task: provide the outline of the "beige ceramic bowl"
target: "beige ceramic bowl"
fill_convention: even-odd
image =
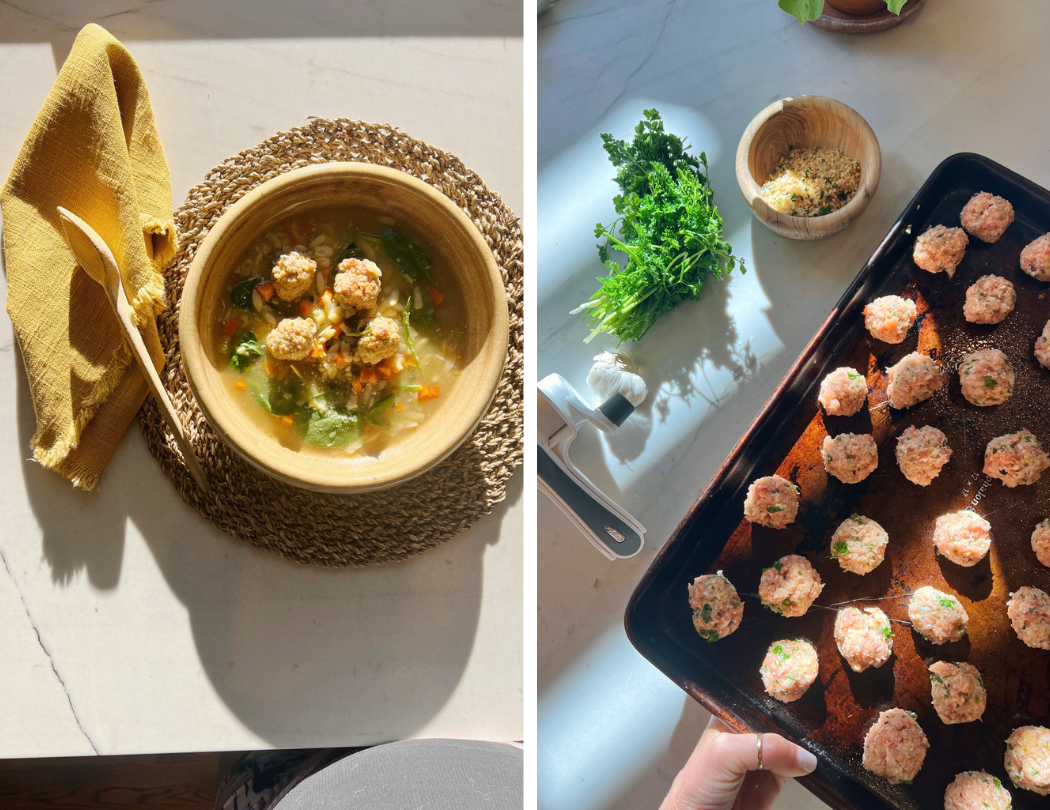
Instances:
[[[760,112],[747,127],[739,143],[736,159],[736,174],[742,194],[755,216],[770,229],[786,237],[803,240],[819,239],[842,230],[864,211],[878,187],[881,175],[881,151],[876,136],[866,121],[854,110],[841,102],[821,96],[801,96],[777,101]],[[861,176],[857,193],[844,207],[830,214],[814,217],[797,217],[782,213],[770,207],[760,196],[761,187],[778,161],[788,150],[789,146],[808,148],[838,148],[861,163]]]
[[[368,164],[330,163],[292,171],[258,186],[225,212],[199,246],[182,292],[179,330],[182,358],[188,382],[208,422],[233,449],[261,470],[289,484],[314,490],[345,494],[394,486],[428,470],[453,452],[476,428],[492,401],[504,364],[508,343],[508,307],[501,277],[492,255],[478,230],[457,206],[434,188],[404,173]],[[310,448],[296,451],[283,446],[274,435],[265,435],[234,401],[221,374],[227,360],[217,351],[219,317],[225,307],[225,285],[229,272],[251,243],[265,230],[284,219],[304,212],[343,206],[363,208],[394,218],[410,237],[422,240],[451,271],[456,294],[462,296],[466,314],[465,335],[459,340],[461,376],[417,429],[403,432],[377,456],[343,456]]]

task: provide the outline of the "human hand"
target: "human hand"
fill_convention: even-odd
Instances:
[[[759,744],[755,734],[736,734],[717,718],[713,717],[686,764],[676,777],[667,796],[661,806],[661,810],[768,810],[776,799],[786,778],[806,775],[816,769],[817,761],[813,754],[776,734],[761,734],[762,769],[757,771]]]

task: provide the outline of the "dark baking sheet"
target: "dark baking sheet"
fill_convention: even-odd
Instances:
[[[1017,725],[1050,723],[1050,652],[1029,649],[1016,638],[1005,612],[1009,593],[1024,584],[1050,591],[1050,571],[1039,564],[1029,544],[1033,527],[1050,514],[1050,472],[1038,484],[1010,489],[982,475],[983,453],[989,439],[1027,427],[1050,452],[1050,375],[1033,358],[1033,344],[1050,315],[1050,285],[1033,280],[1019,269],[1019,252],[1029,241],[1050,230],[1050,192],[980,155],[959,154],[946,159],[927,180],[647,571],[626,609],[626,631],[637,649],[683,689],[739,730],[777,731],[818,755],[819,769],[802,783],[834,807],[932,808],[942,806],[944,789],[959,771],[984,768],[1010,786],[1015,808],[1045,806],[1047,800],[1011,786],[1003,766],[1005,739]],[[1017,218],[1000,240],[991,246],[973,238],[954,278],[922,271],[910,259],[914,238],[932,224],[958,225],[962,206],[977,191],[988,191],[1011,200]],[[880,711],[895,706],[914,711],[931,744],[923,768],[912,786],[891,786],[861,765],[863,735]],[[855,600],[878,605],[895,621],[894,655],[882,668],[854,674],[839,656],[833,637],[834,605]],[[804,554],[819,571],[826,589],[804,618],[780,618],[761,606],[756,594],[762,569],[786,553]],[[969,661],[981,671],[988,691],[988,705],[982,722],[950,726],[941,723],[931,704],[928,665],[936,660]],[[766,696],[757,670],[772,641],[796,636],[813,641],[820,655],[820,676],[801,701],[784,705]],[[740,630],[710,645],[693,630],[686,587],[696,576],[722,569],[744,598],[745,612]],[[908,595],[925,583],[959,595],[971,619],[963,641],[935,647],[914,634],[906,624]],[[1005,405],[986,409],[970,405],[961,395],[956,368],[962,354],[984,346],[1001,348],[1011,359],[1016,375],[1015,394]],[[933,520],[942,513],[970,506],[992,522],[993,543],[988,557],[974,568],[964,569],[933,554]],[[829,538],[839,523],[855,511],[879,521],[891,536],[884,564],[863,578],[842,571],[829,556]],[[884,370],[915,348],[940,360],[950,382],[930,400],[903,412],[886,405]],[[929,487],[914,486],[901,475],[893,453],[897,437],[907,426],[928,424],[943,430],[954,453],[949,463]],[[775,472],[798,482],[804,500],[796,523],[781,531],[752,526],[741,519],[748,483]],[[863,483],[848,486],[825,474],[819,454],[824,435],[872,432],[879,446],[879,468]],[[1010,278],[1018,293],[1017,307],[1000,326],[976,326],[964,321],[962,307],[967,287],[987,272]],[[921,315],[906,341],[894,347],[873,340],[862,325],[865,302],[888,293],[916,299]],[[844,364],[867,373],[870,405],[852,418],[825,417],[815,401],[823,375]]]

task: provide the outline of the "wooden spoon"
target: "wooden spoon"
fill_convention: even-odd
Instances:
[[[162,414],[176,441],[191,475],[204,492],[210,492],[210,487],[185,434],[179,417],[163,386],[140,334],[131,317],[132,311],[124,290],[116,261],[106,243],[88,224],[60,205],[57,209],[64,227],[65,240],[86,273],[103,287],[148,384],[150,391],[160,406]]]

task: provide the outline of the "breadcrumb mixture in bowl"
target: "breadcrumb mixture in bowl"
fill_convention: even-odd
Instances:
[[[857,191],[861,175],[861,163],[837,148],[797,148],[789,145],[787,152],[772,170],[761,190],[761,197],[773,209],[792,216],[813,217],[829,214],[845,206]]]

